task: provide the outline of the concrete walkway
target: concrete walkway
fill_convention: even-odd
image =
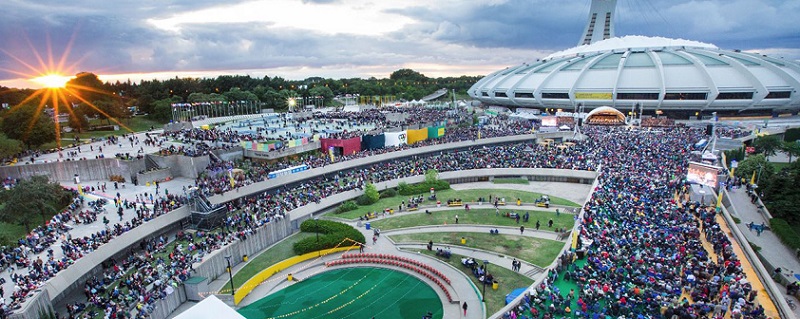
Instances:
[[[764,230],[760,235],[754,230],[750,230],[747,225],[752,222],[757,225],[763,223],[768,226],[769,222],[768,218],[762,213],[760,213],[758,207],[752,203],[744,188],[740,188],[729,191],[732,206],[729,210],[735,217],[739,218],[741,222],[736,225],[744,235],[746,239],[761,248],[760,253],[766,261],[773,266],[782,268],[783,282],[794,282],[798,280],[793,276],[800,273],[800,262],[795,251],[782,243],[780,239],[772,231]],[[785,294],[786,290],[784,285],[778,284],[779,289],[784,297],[794,302],[794,304],[800,304],[797,298]],[[796,309],[792,309],[796,318],[800,318],[800,307],[796,307]]]

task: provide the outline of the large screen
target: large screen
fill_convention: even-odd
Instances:
[[[700,184],[715,188],[718,186],[718,181],[719,167],[703,164],[695,162],[690,162],[687,175],[687,178],[690,183]]]
[[[546,116],[541,118],[541,125],[543,126],[550,127],[554,127],[558,125],[557,118],[558,117],[552,116]]]

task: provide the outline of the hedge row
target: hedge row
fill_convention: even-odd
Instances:
[[[796,249],[800,248],[800,236],[791,226],[787,221],[781,218],[772,218],[770,221],[770,225],[771,229],[781,240],[785,244],[792,248]]]
[[[411,185],[401,182],[397,187],[399,194],[404,195],[416,195],[430,192],[430,188],[433,188],[437,191],[443,190],[450,189],[450,185],[447,181],[441,180],[437,180],[435,181],[428,181],[416,184]]]
[[[338,206],[334,212],[335,214],[339,214],[357,209],[358,205],[354,202],[350,200],[344,202],[339,206]]]
[[[298,255],[329,248],[333,248],[339,246],[351,246],[355,243],[344,240],[348,239],[365,244],[366,240],[362,233],[353,227],[343,223],[325,220],[314,220],[310,219],[303,222],[300,226],[301,232],[319,233],[318,240],[317,236],[309,237],[296,242],[293,247],[293,251]]]

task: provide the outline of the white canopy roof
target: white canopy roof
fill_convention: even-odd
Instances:
[[[173,318],[176,319],[219,319],[223,318],[228,319],[247,319],[213,295],[210,295],[198,303],[182,313]]]
[[[579,46],[556,52],[544,58],[549,59],[553,58],[592,52],[632,49],[641,48],[649,48],[654,49],[666,47],[681,47],[692,48],[719,49],[715,45],[697,41],[659,37],[637,36],[625,36],[612,38],[586,45]]]

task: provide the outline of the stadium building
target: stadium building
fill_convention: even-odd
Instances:
[[[737,50],[723,50],[711,44],[681,39],[639,36],[614,37],[614,11],[617,0],[593,0],[588,22],[577,47],[557,52],[542,59],[497,71],[481,79],[468,90],[470,96],[486,104],[511,107],[558,108],[572,110],[579,105],[588,110],[603,106],[608,106],[623,110],[637,109],[649,113],[697,114],[715,112],[722,114],[797,112],[800,108],[800,63]]]

